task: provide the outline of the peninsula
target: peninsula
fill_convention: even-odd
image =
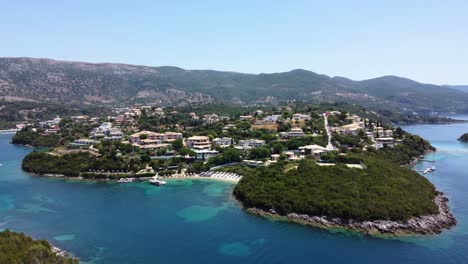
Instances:
[[[424,177],[408,168],[422,155],[435,149],[425,140],[383,121],[370,111],[362,112],[358,115],[341,109],[312,105],[288,104],[281,107],[248,109],[241,107],[211,105],[195,108],[167,108],[140,105],[114,109],[112,116],[76,116],[58,117],[27,125],[12,138],[13,143],[44,147],[49,150],[33,151],[24,158],[22,166],[25,171],[41,175],[79,179],[115,180],[123,183],[155,177],[217,178],[238,182],[232,193],[250,213],[323,227],[338,227],[373,234],[433,234],[455,225],[456,221],[449,210],[446,197],[441,193]]]
[[[460,137],[458,140],[462,142],[466,142],[464,143],[468,142],[468,133],[466,133],[461,136]]]

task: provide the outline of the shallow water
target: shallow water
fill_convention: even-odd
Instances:
[[[272,221],[247,214],[238,207],[231,197],[233,185],[227,182],[203,180],[169,180],[167,185],[158,187],[143,183],[133,183],[127,184],[66,181],[31,176],[21,170],[21,160],[31,149],[8,144],[11,135],[0,135],[0,163],[4,164],[0,169],[0,229],[11,229],[24,232],[34,237],[47,239],[56,245],[72,252],[86,263],[255,263],[325,262],[330,263],[358,262],[367,263],[468,263],[468,191],[468,145],[455,140],[463,133],[468,132],[468,124],[447,125],[417,125],[404,128],[428,139],[438,148],[438,152],[426,158],[436,160],[437,172],[425,175],[441,190],[445,192],[450,200],[450,205],[459,223],[455,228],[434,236],[408,238],[397,240],[376,238],[344,232],[323,231],[309,227],[277,221]],[[417,165],[415,169],[421,169],[430,165],[424,162]]]

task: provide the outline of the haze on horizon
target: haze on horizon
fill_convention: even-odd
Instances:
[[[44,1],[2,1],[0,57],[31,57],[75,61],[98,62],[112,62],[153,66],[169,65],[190,69],[210,69],[252,73],[289,71],[300,68],[332,76],[342,76],[357,80],[367,79],[387,75],[397,75],[425,83],[444,84],[468,84],[468,15],[468,1],[456,0],[373,1],[369,0],[346,1],[332,0],[325,3],[313,3],[309,1],[213,1],[153,1],[147,0],[131,1]]]

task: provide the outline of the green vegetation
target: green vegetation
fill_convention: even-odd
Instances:
[[[12,141],[13,144],[17,144],[28,145],[36,147],[52,147],[58,145],[60,142],[60,136],[56,135],[43,135],[39,132],[35,132],[31,129],[33,128],[26,127],[17,133],[13,136]]]
[[[69,154],[61,156],[51,155],[45,152],[38,152],[34,151],[27,155],[23,160],[22,164],[22,168],[26,171],[39,174],[62,174],[66,176],[79,176],[80,172],[86,171],[93,162],[93,158],[87,153],[77,153]]]
[[[248,171],[234,189],[234,195],[247,207],[253,207],[265,210],[273,209],[280,214],[297,213],[318,216],[338,217],[343,219],[370,220],[384,219],[393,220],[406,220],[414,216],[436,213],[437,209],[433,201],[436,192],[434,187],[427,179],[408,169],[401,167],[394,163],[372,156],[358,155],[354,154],[353,158],[362,160],[368,168],[362,170],[349,168],[341,164],[334,166],[317,166],[313,160],[302,160],[296,170],[290,169],[285,173],[285,167],[287,163],[283,162],[270,166]]]
[[[458,140],[460,140],[462,142],[468,142],[468,133],[466,133],[461,136],[460,137]]]
[[[22,234],[13,232],[7,230],[7,231],[0,232],[0,263],[17,264],[77,264],[79,260],[58,256],[53,252],[50,244],[44,240],[35,240]]]
[[[396,147],[391,148],[384,145],[384,147],[376,151],[369,149],[368,150],[373,153],[377,156],[387,160],[392,161],[398,164],[403,165],[409,164],[415,157],[418,157],[428,151],[434,151],[436,150],[430,143],[419,136],[406,133],[402,143],[395,146]]]

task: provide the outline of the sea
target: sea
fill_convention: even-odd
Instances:
[[[33,176],[21,170],[21,160],[33,149],[10,144],[11,135],[0,135],[0,192],[0,230],[8,229],[27,234],[36,239],[46,239],[54,245],[70,252],[83,263],[106,264],[201,263],[414,263],[468,263],[468,145],[455,140],[462,134],[468,132],[468,123],[444,125],[409,125],[402,128],[429,140],[437,149],[436,153],[426,155],[425,160],[435,161],[436,171],[424,175],[450,199],[449,205],[458,221],[456,226],[437,235],[400,237],[375,237],[338,230],[328,230],[257,217],[246,213],[232,197],[233,183],[210,180],[169,180],[167,185],[159,187],[144,183],[108,183],[89,181],[72,181]],[[426,161],[422,161],[413,168],[420,171],[434,164]],[[459,117],[467,120],[468,116]]]

